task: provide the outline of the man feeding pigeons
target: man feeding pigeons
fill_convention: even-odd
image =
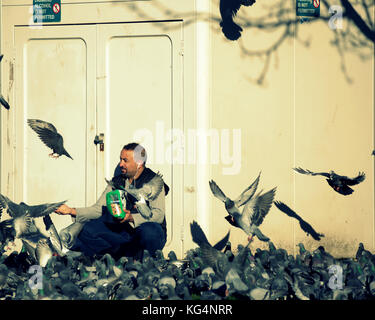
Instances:
[[[162,250],[166,242],[165,197],[170,190],[159,174],[146,167],[147,154],[145,149],[137,143],[129,143],[122,148],[120,155],[120,161],[118,167],[121,173],[117,175],[110,181],[102,194],[93,206],[82,208],[72,208],[63,203],[55,212],[64,215],[70,215],[75,218],[75,223],[65,229],[73,228],[75,233],[78,234],[69,249],[75,251],[80,251],[89,256],[100,255],[108,253],[114,257],[131,256],[141,260],[144,250],[148,250],[152,256],[156,250]],[[124,196],[125,204],[120,208],[112,203],[108,204],[108,195],[115,191]],[[119,211],[125,214],[118,215]],[[64,235],[64,230],[60,233]]]

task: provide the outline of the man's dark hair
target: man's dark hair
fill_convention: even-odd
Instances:
[[[124,146],[123,149],[124,150],[130,150],[134,151],[134,158],[135,162],[142,162],[143,165],[145,165],[147,160],[147,153],[144,147],[141,145],[137,143],[133,142],[134,143],[129,143]]]

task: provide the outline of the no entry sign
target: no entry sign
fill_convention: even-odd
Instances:
[[[61,21],[61,0],[33,0],[33,19],[34,23],[59,22]]]
[[[320,15],[320,0],[296,0],[296,15],[299,16],[312,16],[319,17]]]

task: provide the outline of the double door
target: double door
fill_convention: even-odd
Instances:
[[[165,181],[170,187],[170,193],[166,198],[166,208],[168,235],[165,251],[175,250],[177,254],[182,254],[182,240],[179,233],[184,223],[183,202],[183,166],[175,164],[173,154],[160,146],[173,145],[171,130],[183,130],[183,87],[182,22],[125,23],[45,26],[35,28],[16,26],[15,35],[15,126],[14,183],[15,197],[29,204],[34,204],[66,200],[68,205],[74,207],[91,206],[106,187],[105,178],[111,178],[119,161],[120,151],[125,144],[135,141],[143,144],[148,152],[147,166],[162,173]],[[54,160],[47,155],[52,151],[44,145],[27,123],[27,119],[40,119],[52,123],[64,139],[64,146],[74,160],[63,156]],[[70,217],[52,214],[52,218],[59,231],[71,223]]]

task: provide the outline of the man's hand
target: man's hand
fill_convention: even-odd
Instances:
[[[124,209],[124,210],[126,214],[125,216],[122,220],[118,221],[121,223],[126,222],[133,222],[134,220],[130,212],[130,210],[128,210]]]
[[[75,208],[72,208],[66,205],[67,204],[62,204],[60,207],[55,210],[55,213],[63,215],[70,215],[74,216],[76,215],[76,211]]]

